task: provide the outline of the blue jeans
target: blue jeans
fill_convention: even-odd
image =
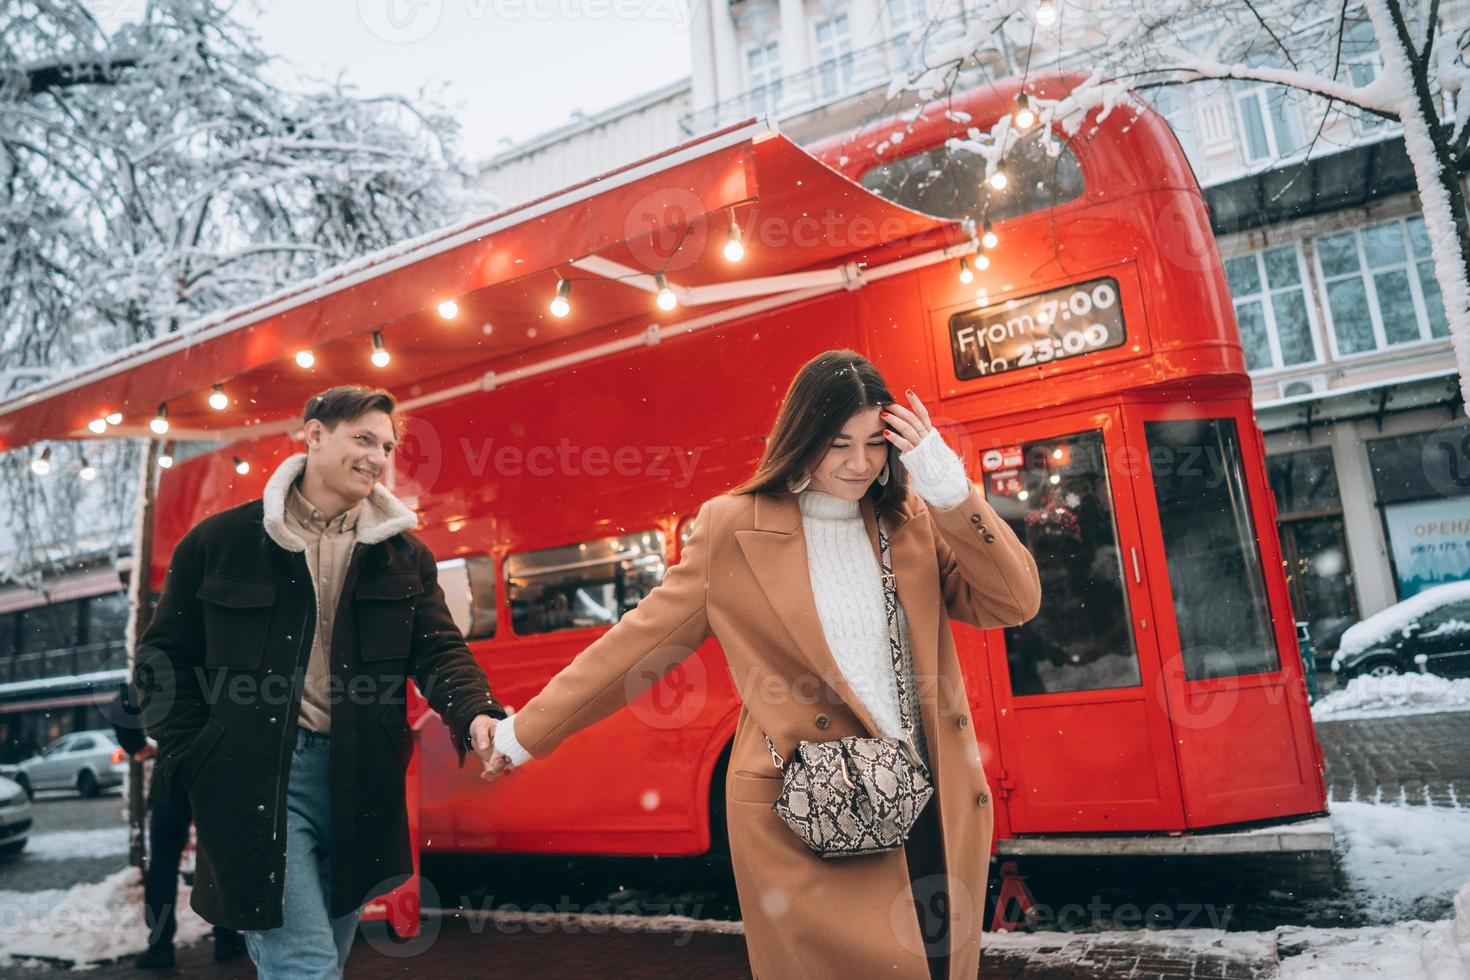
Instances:
[[[324,980],[340,978],[355,935],[360,909],[336,918],[330,918],[331,854],[330,737],[298,727],[289,772],[285,879],[284,884],[284,925],[277,929],[244,932],[246,946],[261,980]]]

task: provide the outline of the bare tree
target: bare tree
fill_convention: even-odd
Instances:
[[[266,80],[269,56],[221,0],[152,0],[139,20],[108,33],[81,4],[65,0],[21,0],[0,8],[0,375],[19,370],[31,384],[39,371],[57,371],[103,359],[122,348],[169,333],[354,257],[423,233],[456,218],[452,119],[402,98],[364,99],[337,84],[291,92]],[[73,479],[36,481],[22,459],[0,464],[0,490],[10,502],[11,572],[53,559],[88,529],[78,524],[91,501],[126,538],[132,508],[101,488],[132,488],[135,451],[107,459],[119,469],[87,489]],[[97,466],[107,449],[57,446],[53,477],[75,472],[84,453]]]

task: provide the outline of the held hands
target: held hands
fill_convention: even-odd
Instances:
[[[480,775],[481,780],[492,782],[511,769],[510,759],[494,748],[493,738],[497,720],[488,715],[480,714],[473,719],[469,729],[471,745],[475,754],[482,762],[484,768]]]
[[[905,391],[913,410],[896,402],[889,404],[881,416],[884,423],[889,427],[884,434],[901,452],[911,452],[932,429],[929,413],[913,390],[909,389]]]

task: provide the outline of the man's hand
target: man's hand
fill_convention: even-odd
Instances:
[[[485,766],[479,777],[488,782],[494,781],[510,769],[511,765],[509,758],[494,748],[493,737],[497,721],[488,715],[480,714],[473,719],[470,726],[470,740],[473,750]]]
[[[148,742],[141,748],[132,754],[133,761],[142,762],[155,757],[157,753],[157,748],[154,743]]]

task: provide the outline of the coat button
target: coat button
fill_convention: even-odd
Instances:
[[[819,714],[814,718],[814,723],[818,729],[827,729],[830,724],[830,718],[825,714]]]
[[[984,536],[984,541],[987,543],[992,543],[995,541],[995,537],[993,533],[986,533]]]
[[[973,525],[980,526],[982,525],[982,517],[976,513],[975,515],[971,515],[970,520]]]
[[[962,729],[967,728],[969,723],[968,716],[960,716],[958,719],[958,726]]]
[[[977,798],[977,804],[981,806],[989,805],[990,801],[990,795],[986,792],[981,792]]]

